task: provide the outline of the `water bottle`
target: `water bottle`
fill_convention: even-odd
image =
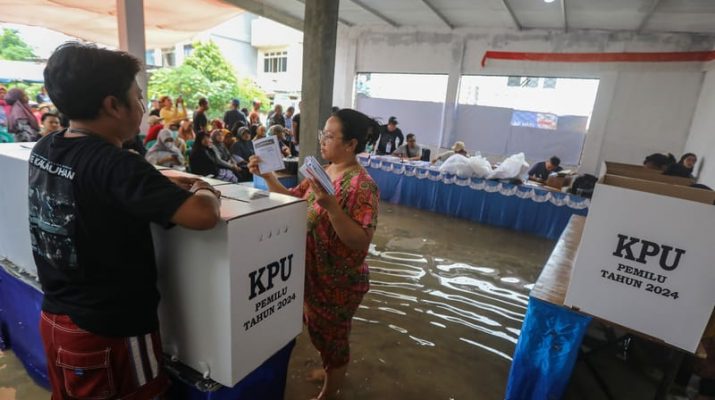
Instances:
[[[386,143],[385,150],[386,154],[388,154],[388,155],[392,153],[392,143],[393,142],[389,141]]]

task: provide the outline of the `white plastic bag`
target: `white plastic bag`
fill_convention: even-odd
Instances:
[[[511,156],[504,160],[488,177],[488,179],[508,179],[519,178],[528,171],[529,165],[525,160],[525,156],[524,153],[519,153]]]
[[[447,159],[439,168],[440,172],[453,174],[457,175],[461,177],[472,177],[474,172],[470,165],[468,158],[460,154],[454,154]]]
[[[480,178],[485,178],[492,173],[492,169],[491,164],[486,158],[479,156],[475,156],[468,159],[470,166],[473,172],[473,177]]]

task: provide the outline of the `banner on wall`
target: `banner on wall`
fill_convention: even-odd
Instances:
[[[543,129],[556,130],[558,126],[558,116],[550,113],[545,113],[525,111],[513,110],[512,115],[511,126],[529,127]]]

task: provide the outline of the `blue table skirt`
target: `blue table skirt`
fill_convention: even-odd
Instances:
[[[558,238],[568,223],[570,215],[587,215],[588,200],[562,193],[535,189],[530,187],[480,179],[461,178],[451,175],[441,175],[435,171],[430,171],[427,177],[420,177],[413,171],[411,176],[403,170],[398,173],[363,164],[380,189],[380,199],[393,203],[448,215],[477,222],[535,234],[554,240]],[[567,203],[577,203],[574,208]],[[427,170],[421,170],[427,175]]]
[[[11,348],[23,364],[27,372],[35,382],[47,388],[50,387],[47,372],[47,363],[39,331],[39,322],[42,300],[42,294],[39,290],[9,273],[4,267],[0,264],[0,349]],[[168,395],[170,399],[184,399],[197,400],[201,399],[224,400],[252,399],[282,400],[284,396],[288,363],[295,341],[292,341],[232,388],[223,387],[213,392],[202,392],[188,384],[175,379]]]
[[[515,350],[509,375],[505,399],[510,400],[531,400],[560,399],[563,395],[572,373],[584,335],[592,318],[558,306],[530,297],[528,307]]]

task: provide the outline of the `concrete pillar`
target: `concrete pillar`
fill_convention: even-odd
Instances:
[[[458,103],[459,85],[463,68],[463,62],[465,50],[465,39],[457,36],[452,44],[452,59],[451,66],[448,77],[447,89],[442,114],[442,120],[439,144],[441,147],[448,148],[452,146],[456,132],[457,111]]]
[[[142,65],[146,65],[146,49],[143,0],[116,0],[119,41],[119,48],[131,54],[139,59],[142,63]],[[147,92],[147,78],[146,71],[144,70],[137,75],[137,81],[145,96]]]
[[[335,76],[333,96],[333,104],[342,108],[355,108],[354,99],[355,78],[357,66],[357,56],[358,36],[349,28],[339,26],[338,31],[335,70]]]
[[[339,2],[334,0],[305,0],[303,59],[302,100],[300,136],[300,152],[301,162],[306,155],[319,156],[318,130],[322,128],[331,112],[333,89]]]

